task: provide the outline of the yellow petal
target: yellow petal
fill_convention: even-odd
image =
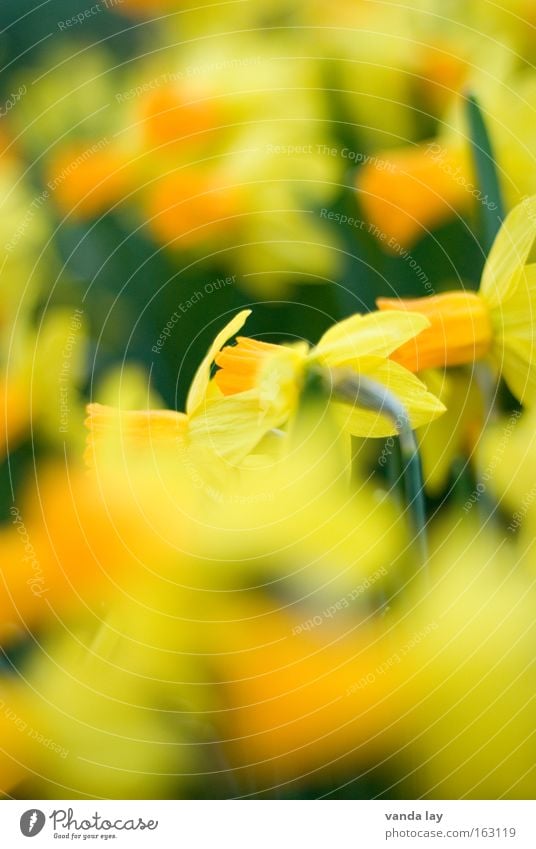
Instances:
[[[86,461],[91,467],[94,463],[95,452],[100,447],[109,448],[114,452],[117,448],[117,444],[136,449],[142,449],[168,445],[174,448],[185,437],[188,426],[188,419],[185,414],[167,410],[153,410],[125,411],[93,402],[87,406],[88,416],[85,423],[89,431],[85,456]]]
[[[422,313],[429,321],[429,327],[392,353],[391,358],[412,372],[419,372],[425,369],[469,363],[484,357],[490,352],[493,340],[493,333],[490,310],[485,299],[478,293],[459,290],[421,298],[408,300],[381,298],[377,299],[377,304],[380,309],[406,310]]]
[[[502,304],[491,310],[494,335],[493,354],[494,360],[510,390],[518,400],[526,406],[534,406],[536,401],[536,339],[534,329],[536,322],[536,264],[524,266],[512,294]]]
[[[357,314],[337,323],[325,333],[316,347],[311,353],[311,357],[320,359],[327,364],[335,367],[351,363],[364,356],[388,356],[403,344],[416,336],[429,326],[429,320],[419,313],[392,311],[373,312],[365,315]]]
[[[201,447],[233,464],[239,463],[253,450],[269,431],[283,423],[289,411],[281,412],[281,407],[270,406],[261,411],[257,392],[253,390],[226,397],[214,398],[201,405],[190,419],[189,426],[190,444],[194,447]]]
[[[246,309],[237,314],[217,335],[200,365],[191,384],[186,403],[186,410],[188,414],[192,414],[202,401],[206,393],[210,379],[210,372],[212,364],[216,355],[228,340],[238,332],[243,326],[252,311]]]
[[[536,236],[536,195],[526,199],[512,210],[505,220],[495,240],[486,262],[481,281],[480,292],[485,298],[490,308],[496,307],[512,295],[519,282],[523,267],[527,261]]]
[[[531,351],[533,361],[535,356],[534,345],[523,344],[512,345],[505,349],[501,367],[504,379],[513,395],[527,408],[536,407],[536,364],[531,364],[530,357]]]
[[[375,357],[360,362],[360,370],[363,375],[385,386],[404,406],[409,415],[413,429],[428,423],[435,419],[445,411],[445,407],[427,388],[417,377],[393,361]],[[340,425],[352,435],[364,437],[383,437],[395,434],[396,429],[391,419],[380,412],[373,412],[337,402],[335,405]]]

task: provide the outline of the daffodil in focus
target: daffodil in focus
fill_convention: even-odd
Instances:
[[[156,447],[166,447],[189,455],[208,469],[213,469],[218,460],[228,464],[239,463],[278,422],[279,417],[273,408],[260,409],[255,391],[244,392],[234,398],[227,398],[211,380],[210,372],[213,361],[224,344],[241,329],[251,311],[243,310],[227,323],[217,335],[193,378],[186,402],[186,413],[167,410],[122,410],[97,403],[88,405],[88,417],[86,422],[89,432],[87,443],[86,460],[93,466],[99,451],[115,452],[118,443],[151,451]],[[224,475],[228,467],[221,465]]]
[[[407,343],[428,326],[428,320],[416,313],[398,313],[394,312],[357,314],[334,325],[322,337],[315,347],[301,341],[291,345],[279,345],[245,337],[237,337],[237,345],[225,347],[214,359],[219,368],[213,380],[225,397],[240,397],[255,392],[261,411],[270,410],[281,425],[288,420],[296,409],[306,375],[311,369],[320,368],[333,378],[334,371],[365,377],[381,384],[398,398],[409,414],[413,427],[417,427],[434,419],[443,412],[443,406],[413,374],[389,358],[404,338]],[[344,431],[359,436],[386,436],[397,432],[394,424],[384,415],[333,401]]]
[[[489,358],[517,399],[526,406],[531,406],[536,398],[536,354],[534,340],[536,309],[536,265],[528,262],[536,235],[536,195],[519,204],[507,217],[496,238],[486,262],[478,292],[455,291],[418,299],[404,300],[383,297],[377,301],[380,310],[420,312],[429,319],[429,327],[392,353],[392,359],[414,372],[437,367],[461,365]]]

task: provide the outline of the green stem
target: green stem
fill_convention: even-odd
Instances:
[[[416,441],[407,411],[401,401],[384,386],[367,378],[331,371],[331,384],[332,396],[345,402],[373,411],[381,413],[391,419],[398,434],[402,459],[406,498],[412,519],[412,528],[422,564],[427,564],[428,550],[426,532],[426,516],[420,460]]]

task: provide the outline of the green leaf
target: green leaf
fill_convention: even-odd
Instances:
[[[499,181],[493,149],[483,115],[477,98],[472,93],[468,93],[466,103],[466,110],[473,157],[479,188],[482,196],[481,207],[482,245],[487,256],[505,216],[503,199]]]

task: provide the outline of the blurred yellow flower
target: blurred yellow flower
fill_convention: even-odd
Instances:
[[[467,187],[471,179],[467,152],[450,148],[441,150],[441,163],[434,154],[434,144],[426,147],[422,145],[406,148],[381,151],[386,167],[378,168],[376,162],[363,166],[357,173],[356,187],[372,233],[376,235],[387,252],[398,253],[450,219],[455,211],[461,213],[470,209],[473,197]],[[456,178],[458,174],[464,174],[460,180]],[[440,146],[436,144],[435,149],[440,151]]]
[[[51,230],[46,211],[46,194],[32,195],[22,163],[11,147],[0,158],[0,241],[4,248],[0,279],[0,460],[32,432],[34,438],[51,444],[66,443],[75,446],[80,434],[81,406],[78,389],[83,372],[86,335],[82,311],[65,307],[51,307],[43,313],[38,324],[35,317],[38,303],[56,271],[53,252],[49,246]]]
[[[122,77],[107,73],[107,87],[115,79],[115,107],[106,120],[116,125],[112,132],[104,118],[104,105],[94,113],[102,114],[103,134],[91,136],[85,123],[82,138],[73,136],[61,142],[65,132],[57,132],[45,165],[49,193],[63,214],[79,219],[93,218],[113,208],[126,218],[132,205],[157,242],[177,251],[222,251],[243,282],[257,293],[272,294],[289,286],[289,277],[298,275],[301,282],[314,282],[332,278],[341,267],[340,238],[318,215],[317,208],[327,206],[336,195],[345,159],[326,153],[332,146],[327,104],[322,92],[320,67],[306,56],[296,53],[296,35],[279,38],[272,43],[253,31],[228,34],[224,39],[195,40],[178,50],[175,43],[164,54],[138,61],[134,72]],[[108,105],[110,98],[96,68],[101,100]]]
[[[392,353],[392,358],[414,372],[440,366],[449,366],[470,363],[490,356],[496,368],[518,400],[529,407],[536,401],[536,359],[534,347],[534,333],[536,310],[536,265],[528,262],[536,235],[536,196],[528,198],[512,210],[505,220],[496,238],[486,262],[478,292],[458,291],[417,299],[402,300],[390,298],[380,298],[377,302],[380,310],[394,310],[420,312],[430,320],[427,328]]]
[[[112,615],[103,619],[84,617],[73,628],[71,634],[53,634],[33,657],[17,690],[23,710],[22,717],[36,732],[30,759],[25,761],[29,791],[43,797],[67,795],[71,798],[165,798],[172,786],[176,794],[195,764],[196,752],[192,742],[192,725],[195,718],[189,715],[184,695],[195,688],[181,687],[180,681],[188,674],[188,658],[182,665],[179,648],[180,628],[167,629],[174,638],[175,652],[170,642],[169,657],[173,652],[175,681],[169,679],[167,699],[159,693],[158,670],[144,668],[145,653],[142,646],[137,650],[135,639],[146,640],[148,635],[132,633],[130,625]],[[160,652],[154,648],[153,662]],[[39,744],[39,739],[47,741],[48,745]]]
[[[25,578],[32,569],[11,556],[20,542],[13,532],[2,548],[13,570],[5,577],[12,594],[0,618],[13,624],[10,643],[17,639],[16,627],[48,628],[49,634],[25,664],[23,677],[5,696],[8,705],[35,734],[24,748],[8,723],[0,723],[0,748],[22,763],[5,770],[7,787],[24,777],[36,796],[69,792],[73,796],[154,797],[195,792],[196,776],[215,749],[224,748],[230,769],[249,770],[261,786],[268,784],[274,765],[287,780],[300,781],[308,770],[329,771],[329,760],[338,760],[337,772],[383,749],[382,730],[390,718],[389,682],[382,677],[364,691],[357,682],[379,667],[389,652],[389,642],[382,639],[383,620],[372,621],[372,611],[382,604],[382,593],[396,578],[407,538],[392,506],[365,484],[351,492],[336,429],[325,419],[321,424],[312,416],[276,461],[261,455],[241,476],[229,477],[214,501],[191,485],[187,467],[156,439],[152,464],[134,442],[125,446],[126,466],[118,453],[97,476],[65,470],[63,483],[56,468],[38,487],[45,522],[39,522],[26,504],[20,510],[43,580],[31,606]],[[206,381],[202,374],[193,388],[192,404]],[[244,728],[252,735],[248,749],[242,744]]]
[[[26,705],[21,689],[11,676],[1,676],[0,681],[0,792],[9,796],[14,789],[28,774],[30,765],[34,756],[37,746],[32,740],[30,734],[32,726],[28,724],[27,717]]]
[[[129,156],[118,146],[107,143],[103,146],[82,141],[76,143],[72,142],[51,155],[47,165],[47,184],[54,195],[55,201],[63,213],[76,219],[84,220],[100,214],[110,208],[134,188],[136,175],[133,171]]]
[[[0,349],[6,347],[5,373],[0,378],[1,423],[0,428],[0,455],[13,451],[22,440],[31,434],[34,439],[53,445],[59,444],[76,451],[82,444],[83,404],[79,388],[85,371],[86,332],[82,311],[62,308],[48,310],[38,327],[34,327],[29,319],[20,318],[7,340],[0,337]]]
[[[405,778],[400,789],[403,796],[411,799],[414,793],[428,798],[513,799],[532,799],[535,749],[533,700],[536,681],[533,654],[535,633],[533,580],[517,561],[517,551],[486,529],[472,522],[465,526],[453,515],[450,522],[439,525],[430,566],[434,590],[416,590],[404,596],[399,613],[399,623],[394,625],[393,641],[398,647],[399,661],[397,738],[404,741],[393,761]]]
[[[154,487],[160,470],[146,469],[144,475],[131,456],[128,476],[119,460],[114,464],[108,463],[108,472],[101,465],[98,477],[77,466],[41,462],[36,466],[36,481],[28,482],[11,509],[9,522],[0,529],[0,546],[4,579],[0,588],[0,644],[14,644],[28,634],[50,625],[59,617],[75,619],[84,612],[103,605],[120,587],[123,580],[134,579],[149,552],[162,561],[169,555],[168,538],[159,533],[167,524],[186,541],[186,521],[179,523],[176,503],[172,506],[166,498],[167,491],[160,480],[162,491],[157,500]],[[191,496],[190,478],[186,476],[181,489]],[[151,499],[158,502],[158,508],[152,508]]]
[[[436,137],[412,146],[386,148],[357,172],[356,181],[360,202],[383,248],[395,253],[408,248],[432,230],[459,216],[464,216],[479,204],[487,206],[493,211],[493,201],[480,190],[474,170],[468,138],[465,97],[458,96],[450,110],[443,116],[441,131]],[[536,192],[536,183],[533,153],[534,143],[534,112],[536,104],[536,77],[532,68],[513,72],[511,51],[494,51],[492,60],[498,67],[493,79],[475,68],[466,84],[478,97],[490,136],[502,191],[508,207],[512,208],[524,198]],[[386,161],[386,166],[380,168],[377,163]],[[486,67],[490,57],[481,67]]]
[[[394,740],[385,733],[398,714],[395,678],[380,671],[388,667],[392,646],[378,622],[358,623],[341,630],[329,619],[316,626],[308,624],[311,617],[300,620],[299,609],[277,610],[266,601],[260,599],[229,610],[230,622],[216,629],[226,654],[216,661],[223,677],[222,694],[225,711],[217,721],[225,740],[224,750],[231,766],[261,790],[290,789],[295,792],[302,785],[316,785],[352,774],[366,765],[387,757]]]

